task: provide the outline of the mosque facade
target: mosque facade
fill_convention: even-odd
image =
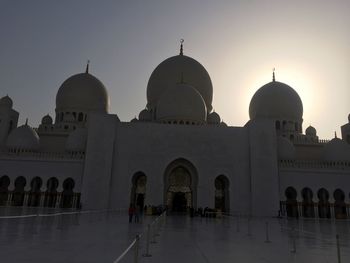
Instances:
[[[107,90],[101,81],[91,74],[87,66],[86,72],[74,75],[65,80],[57,92],[54,118],[48,115],[44,116],[38,128],[30,127],[27,121],[23,126],[18,124],[19,113],[14,109],[12,99],[7,96],[0,98],[0,206],[100,209],[113,209],[126,208],[131,204],[142,207],[146,205],[162,205],[173,211],[185,211],[189,208],[207,207],[233,214],[260,216],[275,216],[335,218],[350,218],[350,122],[341,127],[342,137],[329,140],[319,139],[315,128],[310,126],[303,130],[303,107],[301,99],[293,88],[275,79],[258,89],[252,98],[249,107],[249,120],[243,127],[227,126],[212,108],[213,86],[208,72],[197,60],[183,54],[182,45],[180,54],[166,59],[155,68],[149,79],[147,87],[147,104],[138,117],[128,122],[120,121],[117,115],[109,113],[109,99]]]

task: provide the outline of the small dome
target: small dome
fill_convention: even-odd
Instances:
[[[220,115],[215,112],[213,112],[209,114],[207,118],[207,123],[210,124],[220,124],[221,120]]]
[[[323,153],[323,159],[327,161],[350,161],[350,146],[344,141],[338,138],[334,138],[324,146]]]
[[[146,109],[142,110],[139,114],[139,120],[142,121],[151,121],[152,119],[151,112]]]
[[[302,102],[299,96],[295,90],[289,86],[283,83],[277,81],[273,81],[261,87],[254,95],[250,103],[249,110],[250,119],[262,118],[281,119],[297,121],[301,121],[303,113],[303,107]]]
[[[52,117],[48,114],[44,116],[41,121],[41,124],[46,125],[50,125],[54,122],[53,121]]]
[[[317,134],[316,130],[313,126],[309,126],[305,131],[305,133],[306,135],[314,137],[318,135]]]
[[[281,136],[278,136],[277,140],[278,154],[278,158],[284,160],[291,160],[295,159],[295,148],[294,146],[288,139]]]
[[[86,148],[87,140],[87,129],[85,128],[77,128],[77,129],[71,132],[68,137],[66,141],[65,149],[69,152],[84,152]]]
[[[136,116],[129,122],[138,122],[138,118],[137,120]]]
[[[13,102],[11,98],[7,95],[6,96],[1,98],[0,101],[0,107],[9,108],[10,110],[13,106]]]
[[[206,120],[207,113],[205,103],[199,92],[196,89],[189,85],[184,83],[179,83],[172,86],[165,92],[163,94],[159,100],[157,107],[156,116],[157,120],[163,120],[167,121],[169,120],[199,122],[204,123]]]
[[[225,127],[229,126],[224,122],[222,122],[221,121],[220,126]]]
[[[211,104],[212,102],[213,90],[212,83],[209,75],[205,68],[197,61],[190,57],[183,55],[178,55],[169,58],[160,63],[151,74],[147,87],[147,92],[148,108],[151,109],[157,105],[158,101],[164,92],[175,83],[179,82],[182,76],[184,81],[195,88],[201,95],[209,112],[212,108]]]
[[[92,111],[104,112],[108,112],[109,104],[109,99],[107,91],[102,82],[92,75],[88,73],[80,73],[70,77],[65,81],[63,83],[59,89],[56,98],[56,112],[63,111],[81,111],[85,112]]]
[[[8,136],[6,146],[7,144],[8,149],[16,150],[37,151],[39,148],[40,144],[40,140],[38,135],[35,130],[26,124],[25,124],[13,130],[12,131]]]

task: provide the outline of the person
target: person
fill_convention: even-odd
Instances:
[[[139,218],[140,210],[139,206],[136,206],[134,213],[135,217],[135,223],[139,223]]]
[[[135,209],[133,205],[131,203],[128,210],[129,219],[129,223],[132,223],[132,219],[135,212]]]

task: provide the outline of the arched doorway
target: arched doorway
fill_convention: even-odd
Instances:
[[[223,175],[219,175],[215,180],[215,209],[221,210],[223,212],[229,212],[229,181],[227,177]]]
[[[335,201],[334,206],[334,210],[335,218],[338,219],[343,219],[347,218],[346,207],[346,205],[344,201],[345,200],[345,196],[344,192],[340,189],[336,189],[333,194]]]
[[[318,205],[319,218],[330,218],[331,216],[330,209],[330,205],[328,200],[329,198],[329,194],[327,190],[323,188],[322,188],[318,190],[317,195],[319,200]]]
[[[31,189],[29,194],[28,205],[34,207],[36,207],[40,205],[41,191],[40,189],[42,185],[42,180],[40,177],[36,177],[32,179],[31,184]]]
[[[164,202],[170,211],[179,212],[186,212],[190,207],[196,208],[197,186],[198,181],[197,176],[197,172],[194,166],[188,161],[184,159],[178,159],[169,164],[165,172],[164,185]]]
[[[297,218],[299,215],[298,210],[297,195],[297,191],[292,187],[288,187],[285,192],[286,199],[287,197],[286,204],[287,216],[289,217],[293,217]]]
[[[23,206],[24,198],[25,194],[24,192],[24,188],[26,184],[26,179],[22,176],[18,177],[17,177],[15,181],[15,188],[13,192],[13,199],[12,199],[14,207],[15,206]]]
[[[8,192],[8,187],[10,183],[10,181],[9,177],[5,175],[0,178],[0,206],[5,205],[7,204]]]
[[[47,188],[45,202],[45,206],[48,207],[55,207],[57,198],[57,188],[59,184],[59,182],[57,178],[53,177],[47,181]]]
[[[311,189],[306,187],[302,191],[303,203],[302,201],[303,212],[303,216],[306,217],[315,217],[314,204],[312,199],[313,197],[313,193]]]
[[[145,174],[142,172],[138,172],[133,175],[132,180],[131,199],[130,204],[134,205],[135,207],[139,207],[141,211],[145,205],[146,187],[147,182],[147,178]]]
[[[64,180],[63,185],[63,189],[61,203],[61,208],[72,208],[73,204],[73,199],[74,193],[73,191],[75,184],[74,180],[72,178],[68,178]]]

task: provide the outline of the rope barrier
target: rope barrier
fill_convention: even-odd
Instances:
[[[113,212],[115,211],[119,212],[126,211],[126,209],[114,209],[108,210],[110,209],[105,209],[103,210],[85,210],[81,211],[65,212],[48,213],[46,214],[40,213],[24,215],[6,216],[0,216],[0,219],[10,219],[21,218],[40,217],[44,217],[57,216],[64,215],[81,214],[96,213]]]
[[[159,236],[158,232],[160,231],[162,223],[164,226],[165,222],[166,212],[165,210],[164,212],[147,225],[146,240],[145,239],[146,245],[146,250],[144,254],[141,255],[144,257],[151,257],[150,250],[149,252],[150,247],[150,243],[157,243],[155,239],[157,235],[158,236]],[[132,242],[123,252],[113,263],[117,263],[121,261],[128,253],[134,246],[134,263],[138,263],[139,251],[139,244],[140,240],[144,235],[143,231],[141,234],[137,235],[135,239]]]

